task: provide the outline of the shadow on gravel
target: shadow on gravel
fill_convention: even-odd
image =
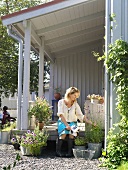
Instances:
[[[41,156],[38,156],[38,158],[56,158],[54,157],[58,158],[56,155],[56,142],[54,141],[48,141],[47,143],[47,147],[42,150]],[[67,143],[65,143],[67,142],[63,143],[62,147],[62,151],[63,153],[67,153],[68,149],[67,148]]]

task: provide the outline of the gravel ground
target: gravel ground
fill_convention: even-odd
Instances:
[[[16,154],[19,153],[21,157],[21,159],[16,165],[14,168],[11,169],[16,170],[107,170],[107,169],[102,167],[98,167],[98,166],[100,162],[97,160],[87,160],[80,158],[79,159],[73,158],[59,158],[55,156],[55,150],[51,149],[45,149],[42,154],[42,155],[38,157],[26,156],[22,156],[20,151],[15,151],[12,145],[0,144],[0,170],[2,170],[4,166],[6,166],[13,163],[16,157]]]

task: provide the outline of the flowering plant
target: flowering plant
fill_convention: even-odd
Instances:
[[[90,95],[90,93],[87,97],[87,99],[92,100],[90,99],[95,99],[99,100],[99,102],[103,103],[104,101],[104,99],[101,95],[97,94],[99,95],[94,94]]]
[[[46,146],[47,144],[47,140],[48,136],[49,136],[45,130],[40,131],[39,128],[40,127],[36,127],[34,131],[32,131],[28,130],[25,134],[21,136],[17,135],[11,139],[12,144],[16,143],[21,144],[19,145],[25,147],[29,149],[31,154],[34,155],[39,155],[41,151],[41,147]]]
[[[34,115],[39,122],[46,122],[51,118],[52,114],[52,108],[51,110],[52,105],[51,107],[49,103],[45,98],[37,98],[33,106],[29,109],[28,114],[30,116]]]
[[[35,130],[33,131],[28,130],[26,134],[25,132],[24,136],[23,134],[21,138],[17,138],[21,146],[30,147],[45,146],[46,146],[48,135],[46,131],[44,130],[41,131],[37,128],[39,127],[35,128]]]
[[[18,141],[16,137],[13,137],[11,140],[11,142],[14,146],[14,144],[18,144]]]

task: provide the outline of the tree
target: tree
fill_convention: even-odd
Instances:
[[[10,94],[12,94],[12,95],[17,91],[18,79],[18,44],[15,40],[8,36],[7,32],[7,28],[3,26],[1,20],[0,22],[0,94],[4,93],[6,97],[7,96]],[[34,6],[38,5],[47,1],[45,0],[2,0],[4,1],[0,2],[0,14],[1,16],[15,12],[21,10]],[[37,91],[38,85],[38,62],[38,55],[33,52],[32,53],[30,69],[31,73],[30,78],[30,91]],[[34,55],[34,59],[33,57]]]

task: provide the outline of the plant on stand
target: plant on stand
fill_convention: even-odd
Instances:
[[[103,104],[104,103],[104,99],[101,95],[97,94],[98,95],[94,94],[90,95],[90,93],[87,97],[87,100],[90,100],[92,104],[93,103],[96,102],[100,104]]]
[[[50,106],[49,101],[44,98],[37,98],[33,106],[32,105],[28,112],[28,114],[30,117],[34,115],[38,124],[40,131],[43,127],[45,123],[46,124],[50,119],[51,121],[52,113],[52,106]]]

